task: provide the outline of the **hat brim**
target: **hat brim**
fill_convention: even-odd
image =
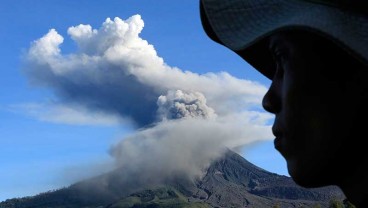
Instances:
[[[270,56],[268,52],[268,44],[265,38],[278,31],[285,30],[301,29],[310,31],[325,37],[333,41],[347,51],[352,55],[366,63],[368,62],[368,15],[325,5],[304,1],[288,0],[201,0],[201,18],[204,29],[210,38],[234,51],[242,57],[265,76],[272,80],[274,74]]]

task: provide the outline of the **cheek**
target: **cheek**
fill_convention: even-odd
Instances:
[[[347,103],[341,100],[341,96],[337,94],[333,95],[330,89],[322,91],[322,87],[318,90],[293,87],[286,93],[285,102],[283,105],[284,122],[287,130],[285,136],[288,137],[290,142],[300,154],[310,155],[312,154],[316,155],[321,154],[334,153],[340,146],[341,141],[347,136],[349,128],[346,128],[346,121],[351,119],[349,117],[351,109],[347,109]]]
[[[297,87],[289,91],[284,108],[285,111],[284,120],[287,130],[286,135],[290,143],[299,159],[319,164],[322,166],[332,162],[341,155],[341,151],[344,150],[347,143],[352,140],[351,135],[359,130],[357,127],[358,116],[359,112],[358,101],[354,100],[356,96],[331,85],[327,87],[321,84],[316,90],[305,92],[297,91]]]
[[[335,171],[334,168],[339,167],[336,163],[343,147],[343,142],[346,138],[347,132],[343,132],[346,130],[340,120],[335,120],[331,114],[335,114],[334,110],[322,107],[319,103],[307,102],[302,108],[294,109],[296,113],[290,113],[289,116],[285,117],[289,126],[286,137],[289,140],[287,141],[292,153],[286,158],[290,175],[299,183],[304,185],[313,184],[320,178],[327,181],[328,177]],[[312,178],[312,182],[308,180]]]
[[[293,146],[295,151],[297,155],[314,156],[325,154],[328,152],[334,151],[338,145],[340,139],[336,137],[336,129],[343,129],[336,124],[331,122],[333,121],[326,111],[320,110],[313,108],[313,105],[309,105],[308,107],[305,107],[299,111],[292,111],[295,113],[290,113],[286,118],[287,131],[285,136],[288,138],[288,142]]]

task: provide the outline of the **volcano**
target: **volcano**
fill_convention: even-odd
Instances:
[[[228,208],[253,207],[257,208],[278,207],[328,207],[330,200],[337,200],[341,201],[345,198],[341,190],[336,187],[332,186],[315,189],[306,189],[295,184],[291,178],[268,172],[252,164],[235,152],[228,151],[223,157],[211,163],[209,167],[201,179],[194,180],[178,176],[162,181],[152,179],[151,181],[141,180],[138,174],[126,173],[123,168],[83,181],[74,184],[66,188],[29,197],[10,199],[0,203],[1,208],[72,208],[132,208],[189,207]],[[138,176],[133,178],[132,175]]]

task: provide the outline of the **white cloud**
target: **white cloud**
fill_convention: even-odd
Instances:
[[[35,55],[39,57],[39,60],[45,60],[43,59],[48,57],[46,56],[55,56],[59,55],[60,51],[59,45],[63,42],[64,38],[60,35],[59,35],[55,29],[51,29],[45,36],[38,40],[33,43],[34,47],[31,48],[30,53]]]
[[[120,117],[109,114],[94,111],[92,112],[82,107],[61,105],[50,104],[30,103],[25,104],[12,106],[11,109],[18,112],[20,111],[27,115],[42,121],[50,122],[54,123],[74,125],[81,125],[104,126],[115,126],[120,125],[123,123],[129,123],[121,119]]]

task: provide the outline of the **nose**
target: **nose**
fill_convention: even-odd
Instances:
[[[281,102],[279,93],[277,89],[277,83],[273,81],[269,89],[263,98],[262,103],[263,108],[267,111],[274,114],[278,113],[281,109]]]

